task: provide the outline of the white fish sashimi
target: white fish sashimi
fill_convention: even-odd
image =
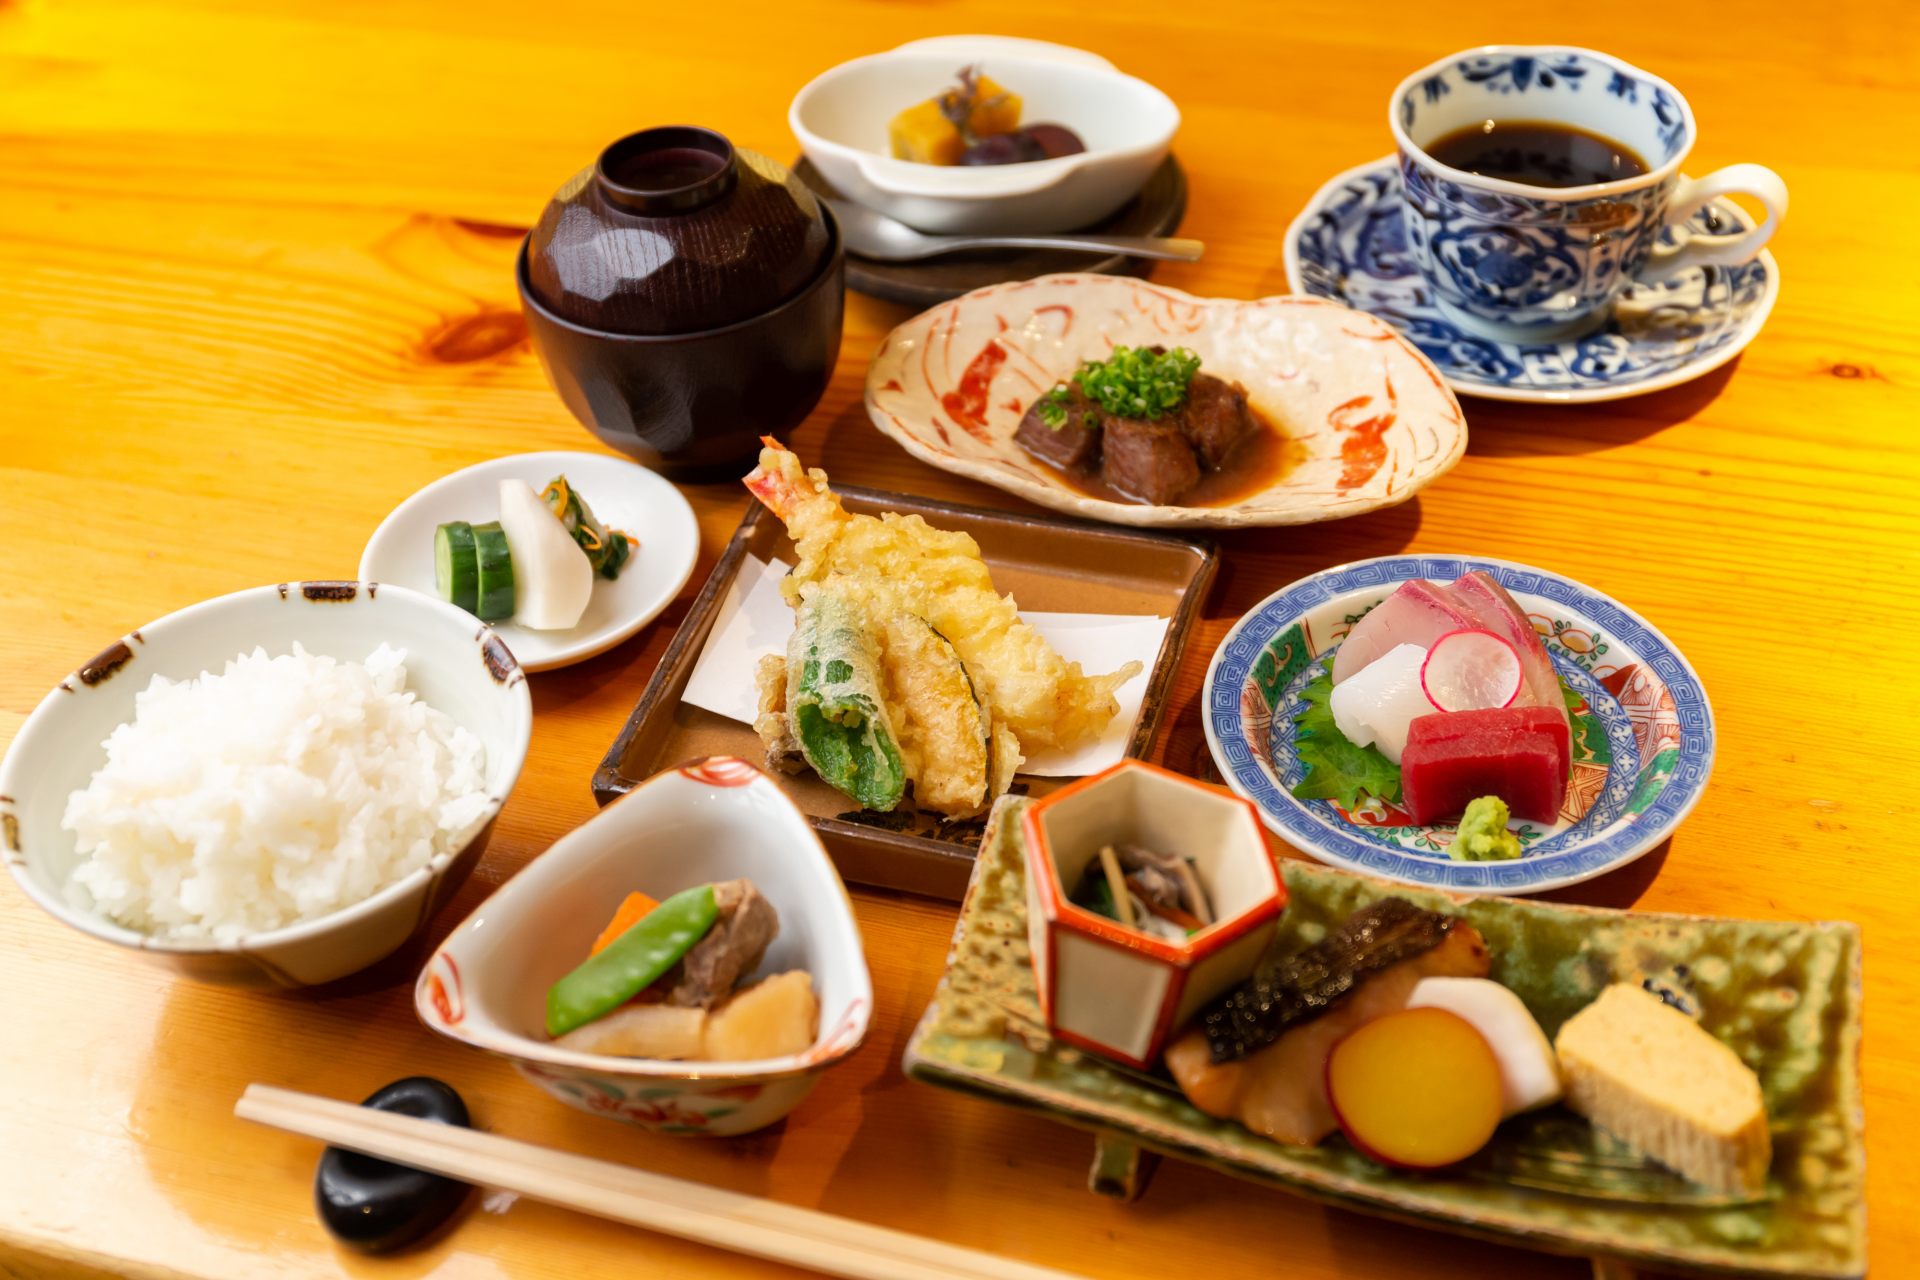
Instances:
[[[1402,583],[1394,592],[1365,614],[1336,649],[1331,675],[1337,687],[1400,645],[1428,647],[1448,632],[1481,626],[1445,586],[1418,579]]]
[[[1360,746],[1374,745],[1392,762],[1399,765],[1413,718],[1438,711],[1422,687],[1421,674],[1428,650],[1416,644],[1402,644],[1386,652],[1343,683],[1336,683],[1329,704],[1337,728],[1350,740]]]

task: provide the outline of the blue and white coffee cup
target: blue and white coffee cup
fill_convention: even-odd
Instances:
[[[1738,265],[1758,255],[1787,209],[1787,189],[1779,175],[1759,164],[1736,164],[1697,179],[1681,179],[1679,169],[1697,137],[1693,113],[1674,86],[1624,62],[1590,50],[1560,46],[1487,46],[1443,58],[1403,80],[1390,99],[1390,119],[1403,179],[1407,241],[1439,307],[1460,327],[1501,342],[1553,342],[1604,324],[1614,299],[1631,283],[1664,280],[1690,268]],[[1438,162],[1424,149],[1458,130],[1489,120],[1565,124],[1627,144],[1646,160],[1647,172],[1619,180],[1569,187],[1540,186],[1476,175]],[[1700,235],[1683,229],[1688,219],[1719,196],[1746,193],[1766,207],[1766,220],[1742,235]]]

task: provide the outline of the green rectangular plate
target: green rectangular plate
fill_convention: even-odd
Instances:
[[[1616,911],[1497,898],[1464,898],[1397,885],[1294,860],[1283,863],[1290,902],[1275,946],[1296,950],[1369,901],[1395,894],[1467,918],[1485,937],[1494,956],[1492,976],[1521,995],[1549,1035],[1611,981],[1678,983],[1698,1002],[1703,1026],[1735,1049],[1762,1077],[1775,1152],[1766,1199],[1744,1203],[1716,1197],[1647,1162],[1558,1107],[1507,1121],[1482,1155],[1443,1174],[1402,1174],[1366,1161],[1337,1137],[1311,1149],[1278,1144],[1190,1107],[1170,1082],[1052,1043],[1038,1006],[1028,956],[1020,811],[1032,801],[1008,796],[996,807],[961,911],[945,977],[905,1052],[904,1069],[915,1079],[982,1095],[1131,1143],[1349,1208],[1558,1253],[1618,1257],[1662,1266],[1786,1276],[1853,1277],[1866,1273],[1863,1122],[1858,1063],[1861,994],[1859,930],[1852,924],[1736,920]]]

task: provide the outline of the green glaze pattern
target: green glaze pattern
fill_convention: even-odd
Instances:
[[[955,934],[947,973],[905,1052],[905,1070],[916,1079],[983,1095],[1243,1177],[1272,1183],[1336,1204],[1561,1253],[1616,1256],[1658,1265],[1788,1276],[1849,1277],[1866,1273],[1863,1122],[1859,1076],[1860,950],[1857,926],[1634,913],[1419,890],[1294,860],[1283,863],[1290,900],[1275,947],[1298,950],[1367,902],[1393,894],[1467,918],[1486,938],[1495,959],[1492,976],[1520,994],[1549,1035],[1613,980],[1645,982],[1690,1011],[1760,1074],[1771,1119],[1774,1155],[1766,1199],[1746,1204],[1716,1197],[1643,1160],[1558,1106],[1508,1121],[1476,1160],[1443,1174],[1411,1175],[1375,1166],[1336,1137],[1310,1150],[1278,1144],[1191,1108],[1169,1083],[1051,1042],[1037,1002],[1028,955],[1020,797],[1005,797],[993,812]]]

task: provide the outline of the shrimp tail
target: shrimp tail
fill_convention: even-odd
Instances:
[[[796,455],[771,436],[763,436],[763,447],[757,466],[743,480],[744,486],[784,523],[789,521],[805,496],[810,496],[804,473],[798,463]]]

